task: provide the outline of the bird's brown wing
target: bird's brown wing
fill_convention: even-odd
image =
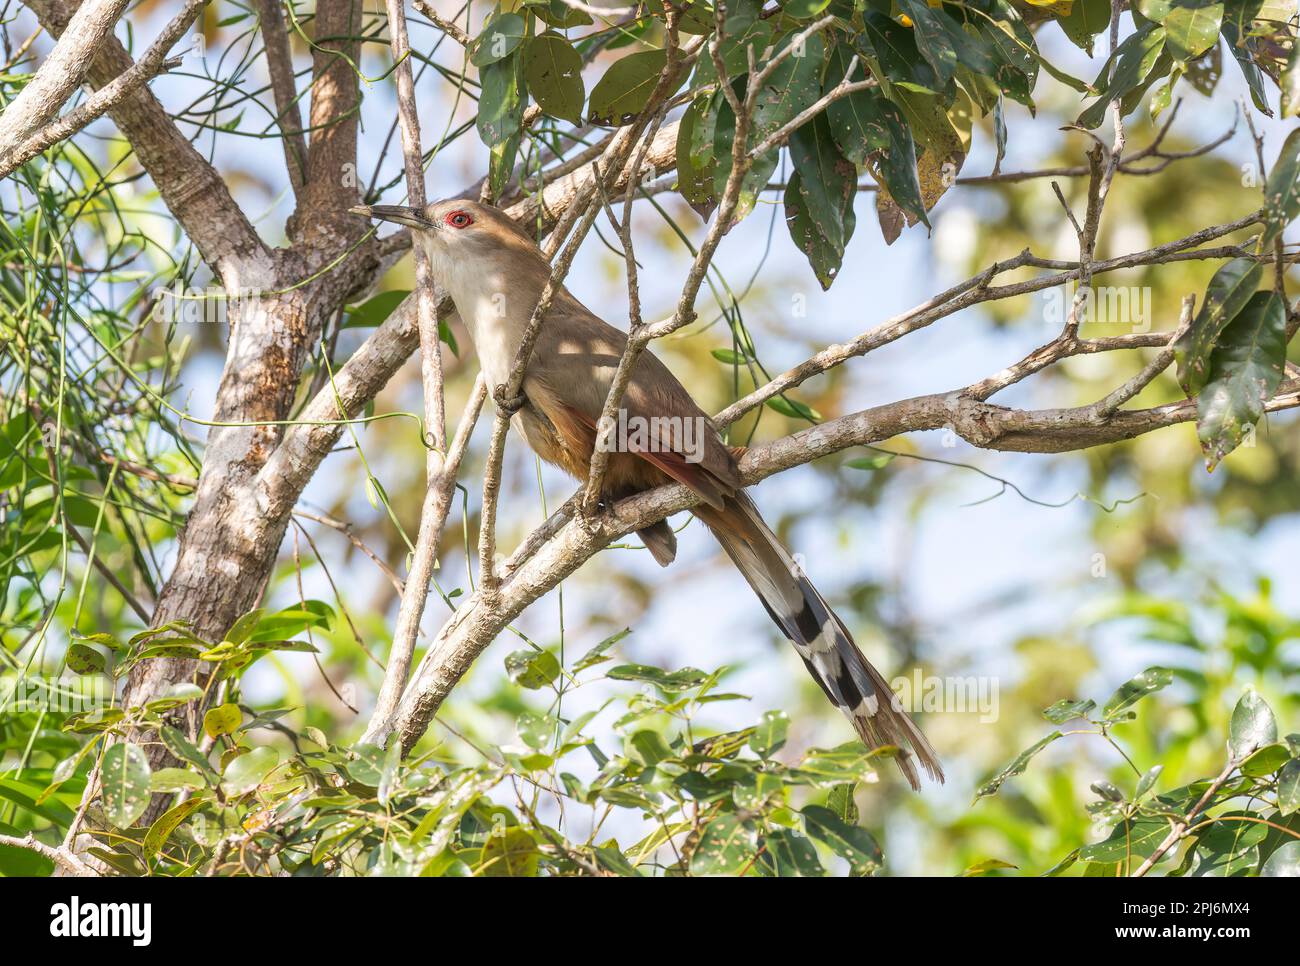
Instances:
[[[667,367],[648,350],[640,356],[622,403],[623,425],[632,431],[616,435],[607,475],[607,490],[617,498],[673,479],[685,484],[710,504],[717,506],[740,485],[734,456],[706,416]],[[573,302],[559,306],[543,326],[524,382],[524,394],[552,426],[566,453],[555,460],[533,445],[545,457],[584,478],[595,440],[597,424],[611,383],[626,345],[626,336]]]

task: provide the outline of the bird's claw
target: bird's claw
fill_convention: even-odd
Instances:
[[[526,401],[525,395],[521,393],[517,395],[511,396],[508,387],[504,384],[497,384],[493,391],[493,399],[499,410],[511,416],[518,412],[523,406]]]
[[[583,501],[578,501],[575,513],[575,523],[589,536],[595,536],[598,528],[595,518],[600,511],[601,506],[598,502],[596,506],[589,507]]]

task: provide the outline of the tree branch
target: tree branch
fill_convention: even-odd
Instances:
[[[169,61],[165,57],[209,0],[187,0],[181,11],[164,29],[138,62],[110,83],[98,89],[83,103],[73,110],[43,127],[11,152],[0,154],[0,178],[6,177],[14,170],[43,151],[76,133],[101,116],[118,103],[162,72],[179,64],[179,60]]]
[[[306,181],[307,151],[298,101],[291,49],[280,0],[257,0],[260,24],[265,46],[265,54],[276,110],[276,122],[281,132],[287,172],[295,195],[299,194]]]
[[[0,115],[0,158],[7,158],[53,118],[81,84],[106,39],[110,36],[129,0],[85,0],[69,18],[52,52],[15,98]]]
[[[140,86],[111,107],[108,112],[132,146],[140,162],[158,188],[166,206],[228,289],[239,291],[250,285],[248,266],[267,263],[269,252],[215,170],[178,130],[167,113],[147,87]],[[121,44],[112,36],[106,39],[87,75],[95,88],[105,87],[130,70],[133,62]],[[26,0],[44,28],[54,36],[62,36],[77,6],[69,0]]]

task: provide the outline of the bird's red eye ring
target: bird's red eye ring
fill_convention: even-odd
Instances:
[[[452,227],[460,229],[468,227],[474,223],[473,216],[462,210],[457,210],[447,214],[445,218],[446,224]]]

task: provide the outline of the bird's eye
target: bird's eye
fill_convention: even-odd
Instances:
[[[450,213],[446,216],[445,221],[449,226],[460,229],[468,227],[474,223],[473,217],[463,210],[458,210]]]

